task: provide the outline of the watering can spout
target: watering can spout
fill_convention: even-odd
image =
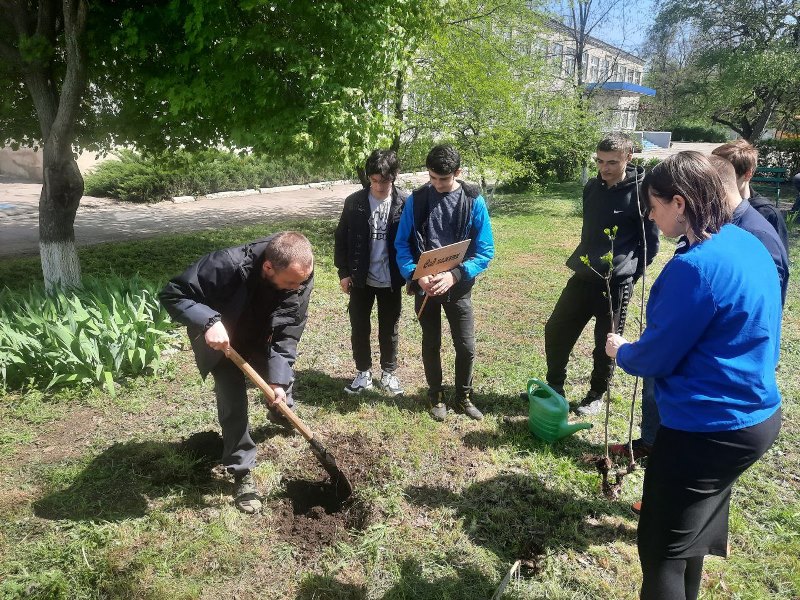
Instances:
[[[535,436],[550,442],[566,437],[582,429],[588,429],[592,427],[592,423],[568,423],[569,406],[565,399],[545,383],[533,378],[528,381],[529,415],[529,429]]]
[[[586,429],[590,429],[594,426],[590,423],[577,423],[571,424],[567,423],[562,425],[559,429],[559,437],[565,437],[574,433],[580,430]]]

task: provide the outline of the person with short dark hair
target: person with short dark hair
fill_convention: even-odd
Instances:
[[[569,356],[583,329],[591,319],[595,318],[593,362],[589,392],[575,409],[580,415],[594,415],[601,411],[613,364],[604,351],[606,335],[612,330],[622,333],[634,284],[647,265],[651,263],[659,248],[658,231],[654,223],[641,217],[637,188],[644,175],[644,169],[630,164],[634,144],[626,135],[609,133],[597,144],[596,159],[598,175],[588,181],[583,191],[583,223],[580,242],[566,263],[573,273],[561,294],[545,327],[545,347],[548,385],[563,396]],[[605,231],[617,227],[613,246],[613,270],[610,281],[613,322],[610,315],[605,280],[596,273],[607,274],[608,266],[601,258],[611,250],[611,243]],[[583,263],[582,256],[589,256],[590,266]]]
[[[372,358],[370,345],[372,308],[377,299],[378,336],[382,374],[377,386],[394,396],[403,394],[403,389],[395,373],[397,366],[398,328],[401,312],[404,280],[397,267],[394,242],[406,195],[394,185],[400,166],[395,152],[390,150],[374,150],[366,161],[365,171],[370,183],[368,188],[357,191],[346,198],[334,239],[334,264],[337,269],[342,291],[349,295],[348,309],[351,326],[351,345],[357,372],[352,382],[345,387],[345,393],[356,394],[373,387]]]
[[[749,201],[749,204],[765,218],[777,232],[788,255],[788,233],[785,221],[780,211],[773,201],[762,195],[754,192],[750,183],[756,172],[759,151],[746,140],[740,138],[713,149],[712,154],[726,159],[733,165],[737,179],[737,185],[742,199]]]
[[[223,442],[222,466],[235,478],[234,502],[238,509],[249,514],[260,512],[261,502],[252,474],[256,457],[256,446],[250,434],[245,376],[235,363],[225,356],[225,350],[232,346],[269,383],[278,399],[293,407],[294,364],[297,356],[297,346],[305,327],[310,296],[313,288],[313,252],[308,239],[300,232],[284,231],[244,245],[216,251],[201,258],[180,275],[171,279],[159,294],[160,301],[174,320],[186,325],[198,368],[203,378],[212,373]],[[286,428],[289,422],[276,411],[270,410],[267,417]]]
[[[618,334],[608,334],[606,352],[626,373],[655,379],[655,395],[662,423],[648,459],[637,541],[643,577],[640,599],[683,598],[695,600],[699,591],[705,554],[727,556],[731,488],[742,473],[761,457],[776,440],[781,424],[781,397],[774,377],[780,349],[781,293],[775,264],[761,241],[750,233],[730,223],[731,213],[722,181],[707,157],[697,152],[679,152],[655,166],[642,185],[650,206],[649,214],[666,237],[685,237],[689,243],[669,261],[653,284],[647,306],[647,325],[639,340],[631,343]]]
[[[395,243],[399,270],[415,295],[415,309],[418,314],[427,295],[428,300],[419,318],[422,331],[422,357],[427,384],[431,417],[442,422],[447,416],[447,402],[444,395],[441,356],[441,314],[443,310],[449,323],[455,351],[455,399],[451,405],[473,419],[480,420],[484,416],[472,402],[475,329],[471,293],[477,276],[485,270],[494,255],[494,243],[487,207],[479,188],[458,179],[461,173],[460,155],[451,145],[437,145],[429,152],[426,161],[430,182],[411,193],[406,201]],[[416,282],[410,282],[421,253],[469,239],[471,241],[460,266],[437,275],[420,277]]]

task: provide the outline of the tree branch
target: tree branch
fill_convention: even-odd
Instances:
[[[477,14],[454,21],[450,21],[445,23],[447,25],[457,25],[474,20],[483,19],[490,16],[502,8],[508,5],[510,3],[506,3],[497,5],[493,8],[486,12],[481,14]]]

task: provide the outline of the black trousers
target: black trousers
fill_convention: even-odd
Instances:
[[[394,372],[397,366],[398,330],[402,304],[402,287],[396,289],[373,287],[368,285],[362,288],[351,287],[348,308],[351,327],[351,341],[353,356],[357,370],[366,371],[372,369],[372,358],[370,341],[371,331],[371,315],[373,306],[377,298],[378,336],[380,355],[380,364],[383,371]]]
[[[256,445],[250,434],[247,393],[245,376],[236,364],[224,357],[211,372],[214,378],[218,417],[222,431],[223,445],[222,465],[230,472],[236,474],[249,472],[256,464]],[[244,353],[242,355],[265,380],[269,382],[265,354],[262,352],[250,354]],[[292,391],[293,384],[287,388],[287,406],[293,406]]]
[[[594,334],[593,367],[591,377],[591,390],[598,393],[606,392],[608,381],[613,371],[614,361],[606,355],[605,350],[607,335],[612,329],[605,283],[599,276],[596,281],[581,279],[574,274],[568,281],[545,327],[545,347],[547,366],[547,383],[557,392],[563,394],[569,356],[579,336],[593,316],[595,320]],[[614,325],[614,331],[621,335],[624,330],[627,308],[632,293],[633,281],[617,282],[611,280],[611,291]]]
[[[420,319],[422,331],[422,354],[424,369],[430,395],[437,394],[443,390],[442,381],[443,377],[441,359],[442,328],[441,315],[443,310],[450,326],[455,354],[455,390],[457,399],[463,399],[472,393],[473,369],[475,350],[474,317],[470,290],[465,295],[449,301],[447,296],[429,298]],[[417,314],[425,296],[415,295],[415,310]]]

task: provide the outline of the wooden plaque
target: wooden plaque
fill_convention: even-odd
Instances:
[[[429,275],[435,275],[449,270],[459,265],[463,262],[463,258],[471,242],[471,238],[463,241],[422,253],[419,259],[415,270],[412,276],[413,280]]]

